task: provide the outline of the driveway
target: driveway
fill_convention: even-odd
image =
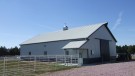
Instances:
[[[133,62],[128,62],[114,63],[103,64],[97,65],[84,66],[79,68],[69,69],[71,70],[60,71],[52,73],[44,74],[38,76],[135,76],[135,61],[131,61]]]

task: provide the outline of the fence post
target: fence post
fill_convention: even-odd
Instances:
[[[17,61],[18,65],[17,74],[19,74],[20,70],[20,57],[21,56],[17,57],[17,60],[18,62]]]
[[[36,70],[36,55],[34,58],[34,73]]]
[[[64,58],[65,66],[66,64],[66,54]]]
[[[49,58],[49,55],[47,55],[48,63],[50,63],[49,60],[50,62]]]
[[[4,59],[4,63],[3,70],[3,76],[5,76],[5,57],[2,59]]]
[[[71,66],[72,64],[72,54],[71,56]]]
[[[79,53],[77,56],[76,63],[78,63],[78,67],[79,65]]]
[[[57,54],[56,56],[56,64],[57,62]]]

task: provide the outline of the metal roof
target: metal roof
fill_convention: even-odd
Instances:
[[[70,42],[61,49],[68,49],[79,48],[87,41],[85,40],[81,41],[74,41]]]
[[[55,41],[64,40],[75,39],[86,38],[90,36],[92,34],[99,28],[103,25],[108,24],[106,23],[98,23],[100,24],[95,24],[86,26],[78,27],[79,28],[74,28],[63,31],[63,30],[55,32],[49,33],[45,34],[47,33],[43,34],[41,34],[30,39],[25,41],[21,44],[19,45],[28,44],[39,43],[46,42]]]

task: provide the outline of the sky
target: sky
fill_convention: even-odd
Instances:
[[[59,30],[63,30],[62,29],[65,23],[70,28],[68,29],[73,28],[81,26],[99,23],[106,22],[108,22],[108,26],[111,31],[117,40],[117,45],[134,45],[135,43],[135,0],[0,0],[0,46],[5,46],[9,48],[12,47],[17,46],[26,40],[35,36],[42,33],[46,33],[55,31]]]

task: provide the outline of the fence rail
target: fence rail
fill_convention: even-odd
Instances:
[[[70,66],[78,66],[78,58],[79,58],[78,56],[68,55],[46,55],[42,56],[21,56],[5,57],[0,57],[0,76],[36,76],[34,75],[46,72],[60,70],[61,68],[61,70],[66,68],[70,68]]]

